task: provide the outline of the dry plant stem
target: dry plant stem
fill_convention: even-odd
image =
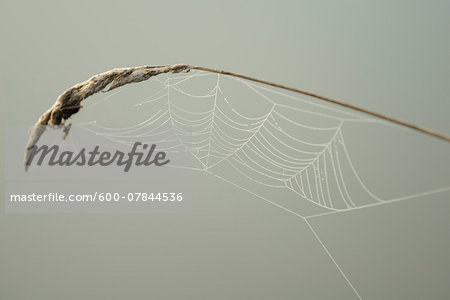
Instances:
[[[48,125],[58,127],[62,126],[66,120],[79,111],[82,107],[80,104],[83,100],[96,93],[102,91],[106,92],[127,84],[140,82],[147,80],[151,77],[165,73],[178,73],[184,71],[188,72],[193,69],[231,76],[275,87],[305,95],[370,115],[423,133],[440,139],[445,141],[450,142],[450,137],[435,132],[409,123],[350,104],[331,98],[275,83],[227,71],[197,66],[193,66],[182,64],[165,66],[144,66],[128,68],[118,68],[99,74],[95,75],[86,81],[78,84],[68,89],[58,97],[55,103],[41,116],[32,129],[26,148],[24,161],[26,170],[28,166],[27,164],[31,153],[30,149],[36,144]]]
[[[189,66],[190,69],[194,69],[227,75],[244,79],[268,85],[298,93],[312,97],[360,112],[382,119],[423,133],[443,140],[449,142],[450,142],[450,137],[444,135],[422,127],[417,126],[413,124],[396,119],[388,116],[365,109],[361,107],[350,104],[331,98],[323,96],[313,93],[271,82],[235,73],[226,71],[196,66]]]
[[[24,159],[25,171],[28,167],[28,163],[31,155],[31,148],[37,143],[44,132],[47,126],[61,127],[65,121],[82,108],[80,104],[83,100],[96,93],[103,91],[107,92],[124,85],[144,81],[153,76],[169,72],[176,73],[184,71],[189,71],[189,66],[185,65],[173,65],[171,66],[143,66],[131,68],[118,68],[99,74],[95,75],[86,81],[79,83],[68,89],[58,97],[56,101],[39,119],[33,127],[28,141],[26,147]]]

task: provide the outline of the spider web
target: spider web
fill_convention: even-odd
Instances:
[[[392,127],[389,123],[320,103],[313,99],[304,98],[262,85],[237,78],[200,71],[191,71],[191,73],[165,75],[154,77],[148,83],[123,87],[119,91],[100,99],[94,97],[83,113],[85,117],[96,120],[79,123],[83,128],[100,136],[125,145],[131,145],[137,141],[157,144],[159,149],[168,152],[184,153],[192,158],[194,165],[184,165],[182,161],[170,164],[170,167],[189,169],[207,173],[263,200],[303,219],[358,298],[361,298],[357,291],[309,222],[311,218],[421,197],[450,190],[450,186],[390,199],[384,199],[378,196],[367,187],[353,164],[344,136],[344,125],[350,123],[378,123]],[[106,125],[101,116],[112,119],[104,110],[106,105],[102,105],[102,113],[95,112],[95,106],[107,101],[111,107],[124,103],[124,93],[138,89],[150,96],[135,103],[125,105],[123,115],[132,115],[133,126],[123,126],[116,117],[114,125]],[[123,121],[129,125],[129,119]]]
[[[195,161],[195,167],[172,164],[171,167],[187,168],[207,172],[252,194],[274,203],[273,199],[278,198],[277,204],[302,217],[307,217],[352,210],[394,201],[405,200],[448,190],[450,186],[393,199],[382,199],[367,188],[353,164],[344,139],[343,125],[350,122],[384,122],[355,113],[338,109],[261,85],[237,78],[200,71],[184,74],[176,74],[153,77],[152,96],[133,104],[143,115],[143,120],[131,126],[121,127],[107,127],[98,121],[84,122],[82,126],[100,136],[129,146],[138,141],[157,144],[159,149],[169,152],[187,152]],[[118,94],[116,92],[88,106],[86,111]]]

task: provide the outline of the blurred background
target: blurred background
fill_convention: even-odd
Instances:
[[[1,1],[0,6],[1,54],[0,58],[1,126],[22,125],[31,126],[65,89],[98,73],[117,67],[182,63],[224,69],[326,95],[450,135],[450,41],[448,37],[450,3],[446,1],[271,1],[121,1]],[[196,190],[191,214],[8,214],[0,207],[0,299],[7,299],[320,299],[358,299],[304,221],[214,178],[205,176],[200,179],[204,185]],[[450,241],[448,237],[450,202],[450,193],[446,192],[396,203],[313,219],[311,223],[328,249],[363,299],[447,299],[450,295]],[[402,129],[383,128],[374,132],[362,125],[345,128],[344,133],[354,163],[366,184],[380,196],[392,198],[442,187],[450,184],[450,145],[444,142]],[[2,138],[2,170],[5,170],[4,151],[6,141]]]

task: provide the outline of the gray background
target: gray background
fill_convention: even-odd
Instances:
[[[230,1],[188,2],[123,2],[1,1],[0,9],[1,54],[0,58],[2,125],[31,125],[64,89],[112,67],[184,63],[221,68],[317,92],[450,134],[450,84],[449,1],[346,1],[236,2]],[[5,214],[2,205],[0,217],[0,299],[354,299],[355,295],[302,220],[209,176],[201,178],[204,187],[196,189],[192,213],[187,215],[165,214],[121,215],[89,214],[33,215]],[[447,193],[315,219],[311,223],[363,299],[446,299],[450,297],[449,221],[450,197]],[[353,139],[349,145],[354,163],[369,186],[387,198],[449,185],[449,144],[415,134],[418,142],[406,151],[397,151],[398,136],[391,131],[375,139],[367,135],[362,127],[348,129]]]

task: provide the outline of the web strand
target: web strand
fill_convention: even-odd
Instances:
[[[225,81],[222,75],[193,71],[190,75],[180,74],[169,76],[164,81],[155,77],[153,81],[160,84],[161,88],[136,104],[141,109],[152,108],[151,116],[134,125],[120,128],[109,127],[93,121],[82,123],[83,128],[100,136],[125,145],[130,145],[138,139],[160,145],[163,151],[188,153],[202,167],[189,167],[178,165],[169,165],[174,168],[188,169],[206,173],[305,221],[309,229],[355,295],[361,299],[358,292],[310,223],[310,219],[367,208],[450,191],[450,186],[392,199],[382,199],[369,189],[363,181],[352,161],[344,139],[343,124],[350,122],[371,122],[382,125],[382,121],[314,102],[239,78],[229,77]],[[295,199],[295,203],[305,203],[314,209],[302,211],[282,199],[265,194],[264,191],[287,192],[286,197]],[[352,178],[364,192],[365,203],[353,195],[348,182]],[[210,87],[200,83],[201,89],[195,90],[188,84],[209,79]],[[257,99],[257,104],[250,109],[243,109],[242,101]],[[245,94],[244,98],[229,93],[234,89],[241,89]],[[106,98],[93,105],[100,105]],[[225,170],[232,170],[232,176]]]

